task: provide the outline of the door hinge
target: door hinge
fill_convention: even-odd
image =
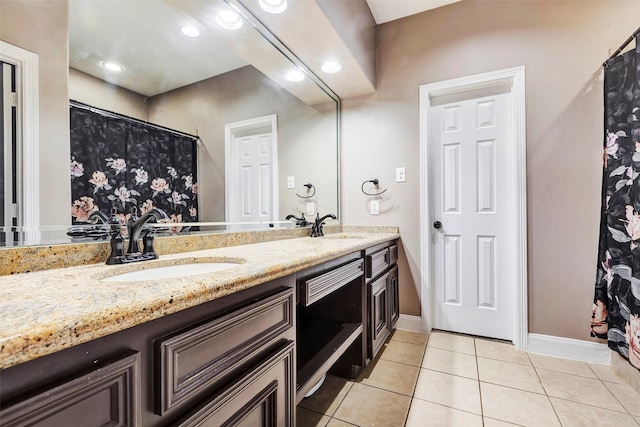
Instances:
[[[17,107],[18,101],[17,93],[16,92],[12,92],[11,95],[11,106],[13,107]]]
[[[12,203],[11,206],[11,217],[14,218],[18,218],[18,207],[17,203]]]

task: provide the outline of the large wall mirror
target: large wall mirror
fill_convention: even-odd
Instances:
[[[70,0],[69,5],[69,99],[90,107],[116,113],[199,137],[197,148],[198,221],[222,225],[215,230],[263,227],[282,221],[289,215],[339,213],[338,174],[338,98],[278,43],[259,22],[236,0],[156,0],[134,1],[102,0]],[[257,181],[243,176],[242,151],[239,144],[252,136],[270,134],[273,151],[267,167]],[[48,227],[45,243],[61,243],[69,240],[65,233],[57,234]],[[110,70],[112,62],[123,67],[120,71]],[[71,215],[68,224],[60,224],[60,232],[71,225]],[[41,204],[46,204],[46,194],[41,194]],[[85,165],[85,173],[91,173],[90,165]]]

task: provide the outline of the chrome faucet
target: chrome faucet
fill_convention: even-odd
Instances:
[[[312,226],[310,237],[320,237],[324,236],[323,229],[324,222],[327,218],[331,218],[335,220],[338,218],[336,216],[332,214],[328,214],[322,217],[319,217],[319,213],[317,213],[314,223]]]
[[[153,229],[145,229],[144,226],[153,219],[157,222],[168,217],[165,212],[158,208],[154,208],[138,218],[134,215],[127,223],[129,242],[127,253],[124,253],[124,241],[120,233],[120,224],[112,225],[111,254],[106,263],[109,265],[118,264],[123,264],[133,262],[156,259],[159,258],[153,247],[154,235]],[[140,250],[139,243],[140,237],[144,230],[142,238],[143,242],[143,251]]]

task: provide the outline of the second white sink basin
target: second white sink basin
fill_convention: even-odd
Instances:
[[[202,262],[198,263],[178,264],[153,267],[112,275],[101,279],[102,281],[111,282],[142,281],[177,278],[217,272],[239,266],[242,264],[231,262]]]

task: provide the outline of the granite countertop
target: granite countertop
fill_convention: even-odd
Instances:
[[[0,369],[6,368],[168,315],[304,269],[370,246],[401,237],[396,233],[347,233],[319,238],[307,237],[211,249],[161,256],[159,260],[116,266],[97,264],[48,270],[0,277]],[[238,266],[214,273],[171,279],[147,280],[143,282],[105,282],[100,279],[124,272],[157,266],[208,260],[239,262]]]

